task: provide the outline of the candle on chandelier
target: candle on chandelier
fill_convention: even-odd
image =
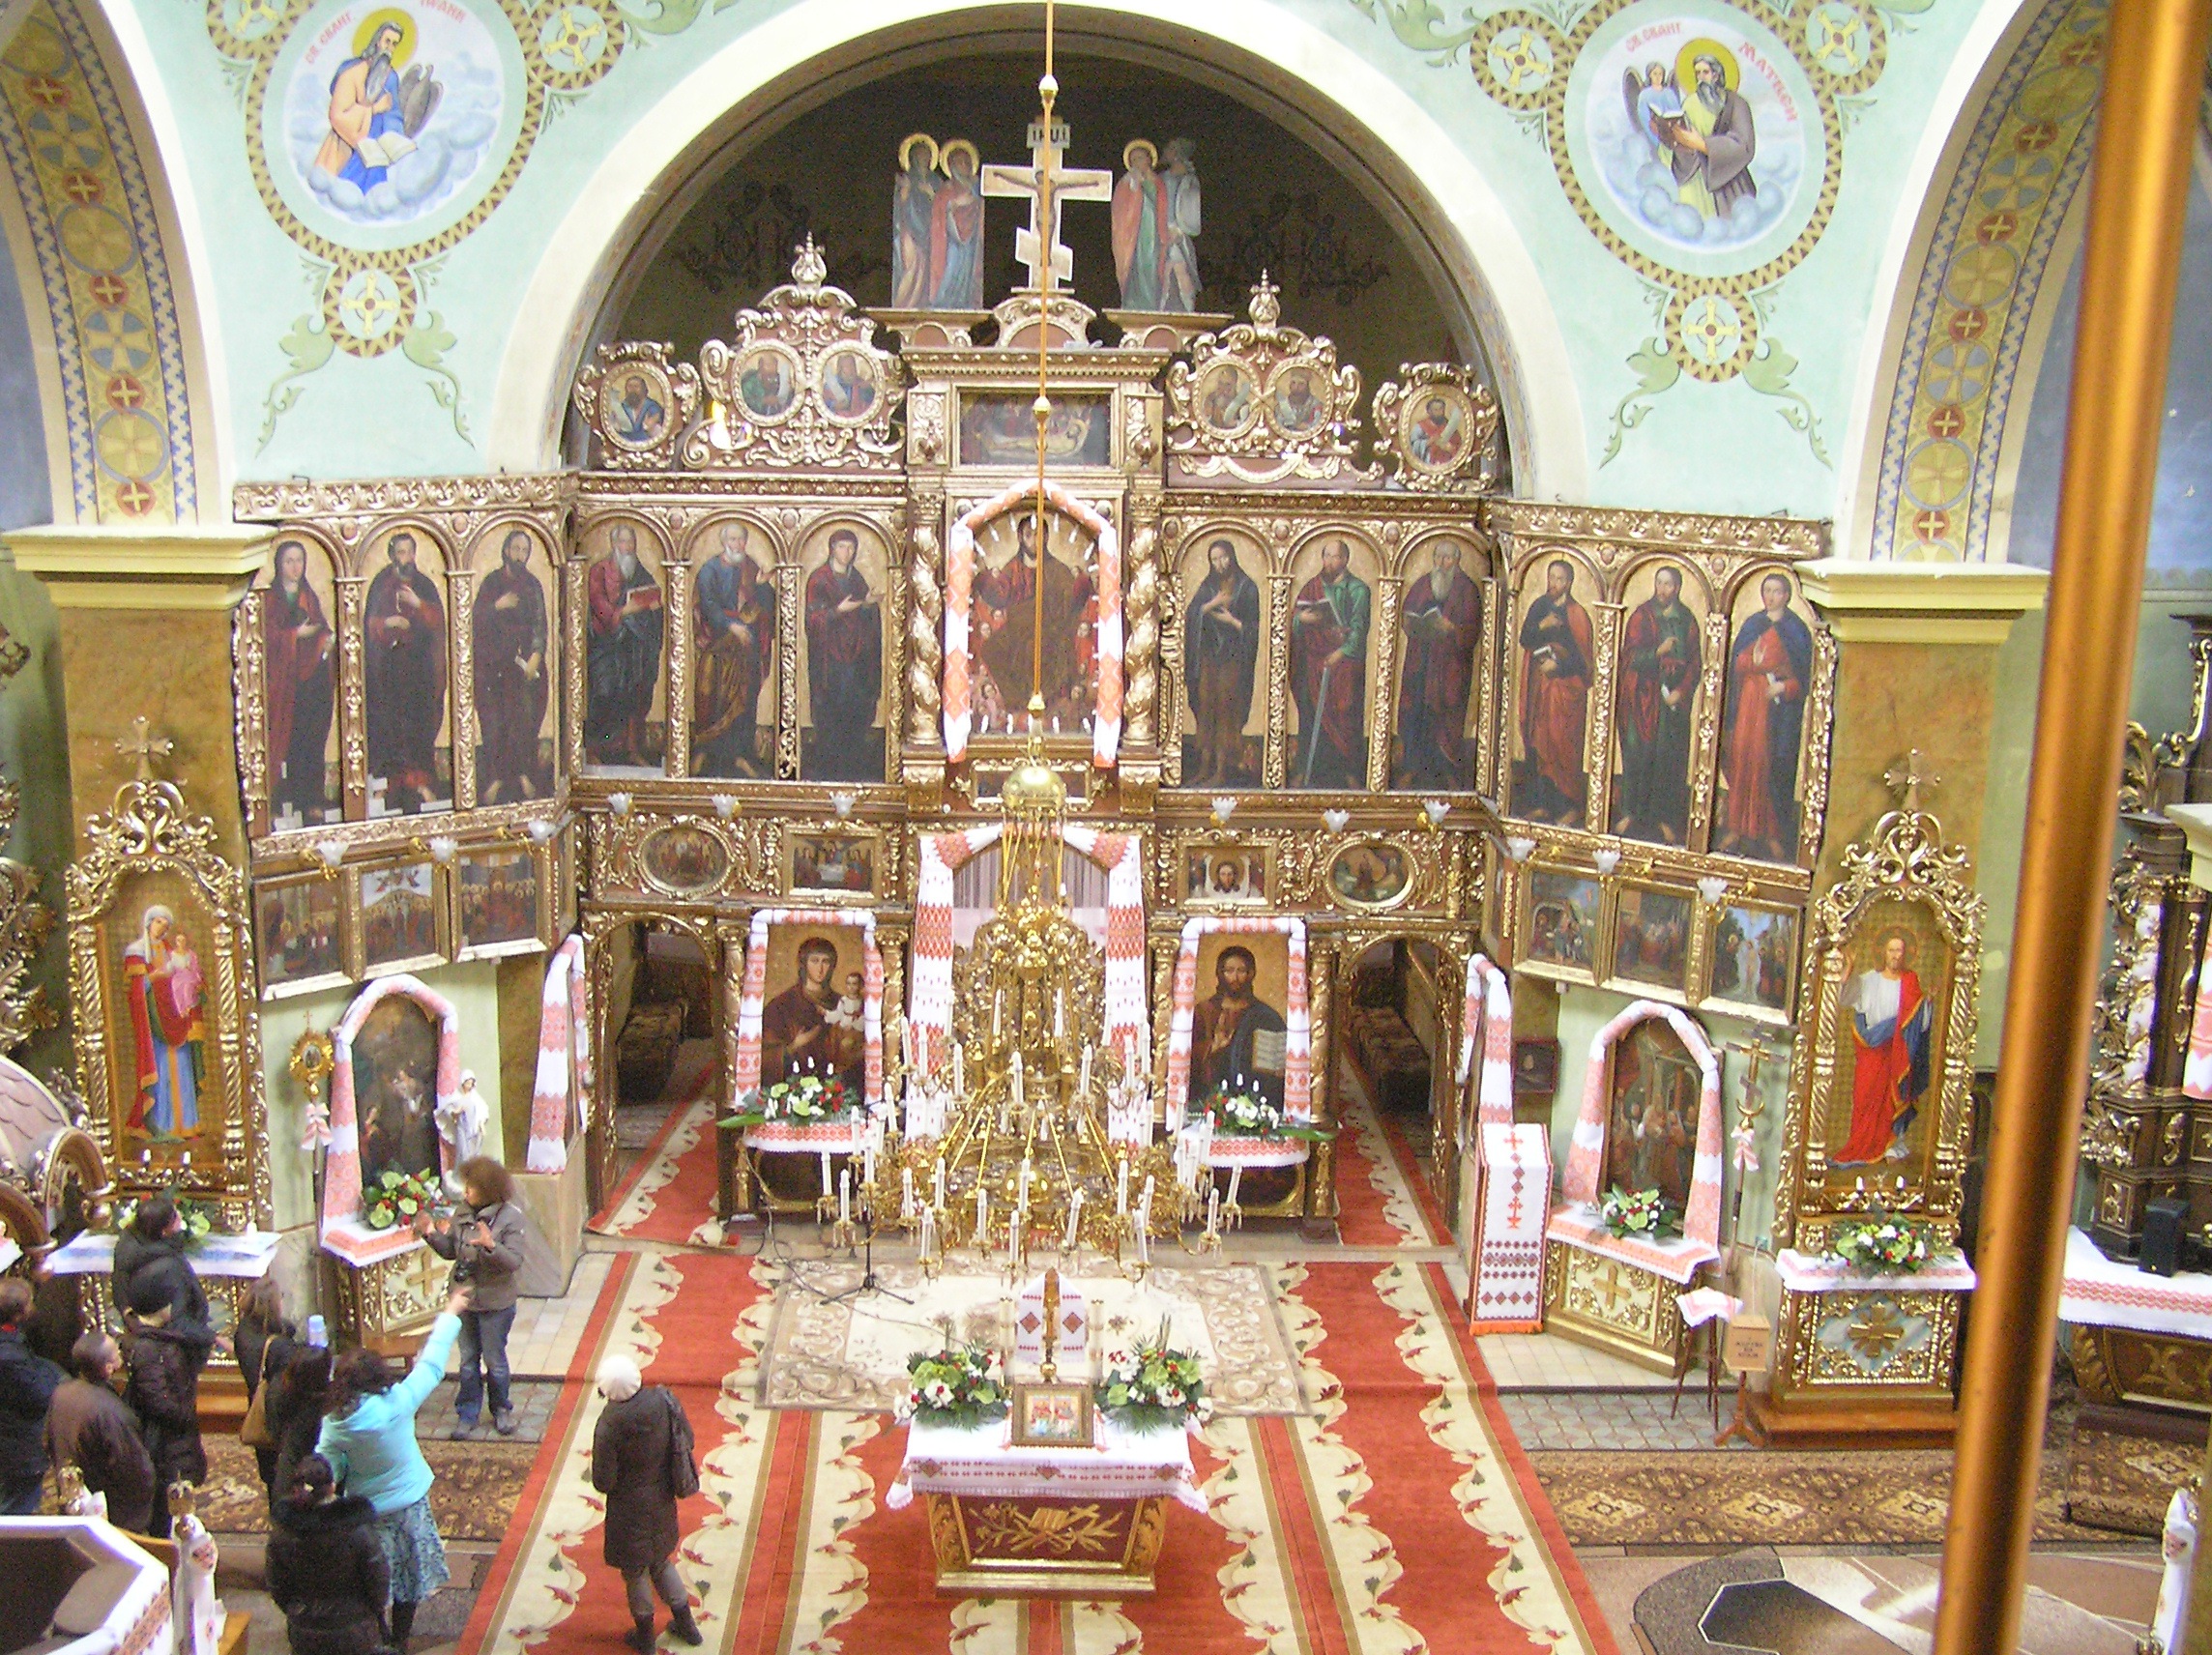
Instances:
[[[872,1186],[876,1183],[877,1161],[877,1149],[872,1137],[864,1151],[862,1182],[864,1186]]]
[[[941,1159],[933,1166],[932,1205],[941,1208],[946,1205],[946,1167]]]
[[[1086,1042],[1082,1052],[1079,1088],[1083,1093],[1088,1094],[1091,1087],[1093,1048],[1090,1042]]]
[[[1066,1250],[1072,1251],[1078,1246],[1082,1209],[1084,1202],[1084,1192],[1078,1188],[1071,1196],[1066,1234],[1064,1245]]]
[[[956,1042],[952,1047],[954,1094],[957,1099],[965,1096],[964,1073],[964,1054],[961,1045]]]
[[[1218,1187],[1208,1187],[1207,1235],[1208,1239],[1217,1239],[1219,1233],[1219,1221],[1221,1203],[1221,1193]]]
[[[902,1017],[900,1024],[900,1046],[902,1061],[905,1067],[911,1070],[915,1065],[914,1036],[911,1023]]]
[[[1019,1111],[1025,1107],[1025,1083],[1024,1069],[1020,1054],[1016,1051],[1012,1060],[1012,1096],[1014,1108]]]
[[[902,1220],[909,1220],[913,1217],[915,1206],[915,1196],[912,1167],[901,1167],[902,1184],[901,1216]]]
[[[832,1192],[831,1155],[828,1152],[821,1152],[820,1158],[821,1195],[827,1199]]]
[[[919,1227],[919,1256],[925,1260],[934,1255],[936,1240],[936,1218],[934,1209],[924,1207],[920,1212]]]
[[[849,1165],[841,1171],[839,1181],[839,1223],[848,1225],[851,1221],[851,1169]]]
[[[1227,1198],[1227,1205],[1232,1207],[1237,1206],[1240,1188],[1241,1164],[1232,1166]]]
[[[1129,1161],[1125,1152],[1118,1161],[1117,1179],[1117,1216],[1125,1216],[1128,1210]]]
[[[979,1248],[984,1245],[988,1231],[989,1204],[987,1187],[979,1183],[976,1192],[976,1205],[975,1222],[976,1243]]]
[[[999,990],[994,997],[992,1031],[994,1041],[1002,1037],[1002,1030],[1004,1003],[1004,990]]]
[[[1055,1003],[1054,1036],[1057,1041],[1064,1038],[1064,1007],[1065,1003],[1064,987],[1056,989]]]

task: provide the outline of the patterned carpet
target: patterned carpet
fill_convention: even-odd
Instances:
[[[537,1443],[425,1440],[422,1447],[435,1476],[431,1496],[433,1514],[442,1537],[455,1540],[496,1542],[506,1535],[538,1452]],[[205,1438],[211,1472],[199,1510],[210,1530],[218,1534],[260,1534],[269,1528],[266,1499],[252,1452],[229,1436]]]
[[[1063,1604],[934,1595],[922,1514],[886,1510],[882,1498],[899,1465],[905,1434],[880,1414],[762,1408],[754,1400],[773,1305],[773,1271],[725,1251],[627,1257],[610,1279],[463,1640],[462,1655],[597,1655],[627,1627],[619,1581],[601,1563],[599,1504],[588,1488],[586,1445],[599,1406],[585,1378],[607,1350],[633,1352],[652,1381],[671,1385],[694,1426],[704,1489],[683,1507],[679,1564],[717,1655],[838,1650],[902,1655],[957,1648],[971,1655],[1412,1655],[1422,1648],[1465,1655],[1618,1655],[1589,1589],[1508,1432],[1440,1268],[1347,1261],[1270,1269],[1311,1414],[1214,1419],[1194,1448],[1209,1512],[1172,1508],[1157,1594],[1149,1598]]]
[[[1760,1452],[1534,1452],[1530,1461],[1570,1542],[1578,1546],[1941,1546],[1947,1515],[1952,1466],[1948,1450],[1838,1451],[1782,1450]],[[2045,1456],[2040,1482],[2035,1537],[2041,1543],[2110,1544],[2125,1535],[2157,1535],[2172,1491],[2197,1476],[2203,1447],[2082,1432]]]

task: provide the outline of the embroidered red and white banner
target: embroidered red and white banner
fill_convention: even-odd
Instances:
[[[884,1066],[882,1033],[882,1008],[885,975],[873,911],[861,909],[791,909],[757,910],[750,921],[732,1070],[732,1088],[735,1098],[743,1098],[761,1085],[763,1018],[771,926],[859,928],[863,939],[863,1027],[865,1050],[863,1097],[872,1112],[880,1109],[884,1101]]]
[[[987,522],[1036,499],[1037,485],[1033,481],[1014,484],[993,499],[979,503],[953,524],[947,546],[943,698],[944,734],[947,761],[963,760],[974,721],[974,668],[970,634],[975,566],[975,533]],[[1115,763],[1122,722],[1124,649],[1120,541],[1113,522],[1048,479],[1043,485],[1048,504],[1094,537],[1096,557],[1093,584],[1096,601],[1092,763],[1102,769]]]
[[[1724,1128],[1719,1061],[1701,1027],[1682,1010],[1652,1002],[1640,1000],[1627,1006],[1598,1032],[1591,1044],[1581,1107],[1574,1130],[1561,1194],[1567,1202],[1594,1206],[1598,1201],[1605,1161],[1614,1049],[1619,1038],[1639,1022],[1663,1017],[1680,1038],[1701,1072],[1701,1091],[1692,1181],[1683,1220],[1683,1241],[1717,1258],[1722,1188]]]
[[[2191,1098],[2212,1100],[2212,994],[2205,994],[2200,983],[2196,986],[2197,997],[2192,1019],[2183,1078],[2183,1093]]]
[[[1548,1133],[1542,1125],[1485,1121],[1478,1127],[1482,1174],[1476,1246],[1468,1303],[1473,1333],[1529,1332],[1540,1329],[1544,1235],[1552,1183]]]
[[[1470,1123],[1463,1115],[1463,1142],[1471,1138],[1471,1124],[1513,1123],[1513,1007],[1508,974],[1478,952],[1467,959],[1463,1032],[1457,1081],[1464,1088],[1471,1075],[1479,1050],[1480,1065],[1475,1113]]]
[[[584,1129],[584,1102],[591,1090],[590,1023],[586,1010],[584,946],[581,935],[570,934],[550,959],[542,989],[540,1023],[526,1167],[530,1173],[558,1174],[567,1169],[568,1141]]]
[[[925,1075],[934,1075],[949,1064],[953,992],[955,872],[1001,836],[1002,825],[988,824],[975,828],[920,835],[907,1016],[917,1043],[917,1061]],[[1150,1037],[1146,993],[1142,839],[1135,834],[1111,834],[1072,823],[1062,828],[1063,842],[1108,872],[1108,896],[1104,970],[1104,1047],[1118,1052],[1126,1073],[1142,1073],[1147,1065]]]
[[[1282,934],[1288,938],[1288,967],[1284,1014],[1286,1029],[1284,1083],[1285,1115],[1299,1121],[1312,1119],[1311,1032],[1305,923],[1297,916],[1198,915],[1185,921],[1175,969],[1167,1062],[1165,1115],[1169,1132],[1179,1132],[1189,1101],[1197,987],[1197,965],[1201,937],[1213,933]]]
[[[438,1028],[433,1098],[423,1100],[423,1109],[448,1105],[458,1096],[460,1071],[457,1014],[452,1003],[411,975],[402,973],[376,979],[354,1000],[332,1031],[334,1055],[330,1130],[319,1239],[324,1249],[358,1265],[398,1254],[421,1244],[405,1226],[376,1232],[364,1224],[359,1118],[352,1044],[370,1012],[386,999],[398,995],[420,1004]],[[451,1147],[441,1136],[439,1147],[441,1170],[451,1171]]]

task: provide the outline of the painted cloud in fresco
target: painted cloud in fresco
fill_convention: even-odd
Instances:
[[[1671,19],[1633,30],[1592,65],[1586,117],[1587,145],[1607,190],[1637,226],[1674,249],[1722,252],[1757,242],[1788,215],[1797,196],[1806,160],[1799,103],[1771,63],[1739,32],[1693,19]]]
[[[501,126],[505,90],[499,57],[488,33],[473,15],[446,0],[425,0],[421,6],[350,7],[326,26],[291,76],[284,107],[286,141],[300,175],[321,206],[348,221],[364,225],[402,225],[429,216],[482,173]]]

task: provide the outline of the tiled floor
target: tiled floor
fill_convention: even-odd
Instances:
[[[616,1258],[612,1251],[587,1251],[578,1262],[568,1292],[562,1299],[524,1299],[519,1302],[509,1344],[509,1368],[516,1375],[564,1377]]]
[[[1553,1334],[1485,1335],[1476,1341],[1481,1358],[1501,1392],[1519,1390],[1673,1390],[1673,1379],[1596,1348]],[[1689,1381],[1691,1388],[1702,1390],[1702,1376],[1694,1369]]]
[[[1531,1450],[1627,1450],[1690,1451],[1712,1448],[1715,1432],[1701,1378],[1693,1375],[1676,1410],[1671,1391],[1565,1392],[1561,1391],[1501,1391],[1500,1404],[1522,1446]],[[1730,1443],[1731,1449],[1749,1449],[1740,1436]],[[1725,1403],[1721,1419],[1730,1418]]]

